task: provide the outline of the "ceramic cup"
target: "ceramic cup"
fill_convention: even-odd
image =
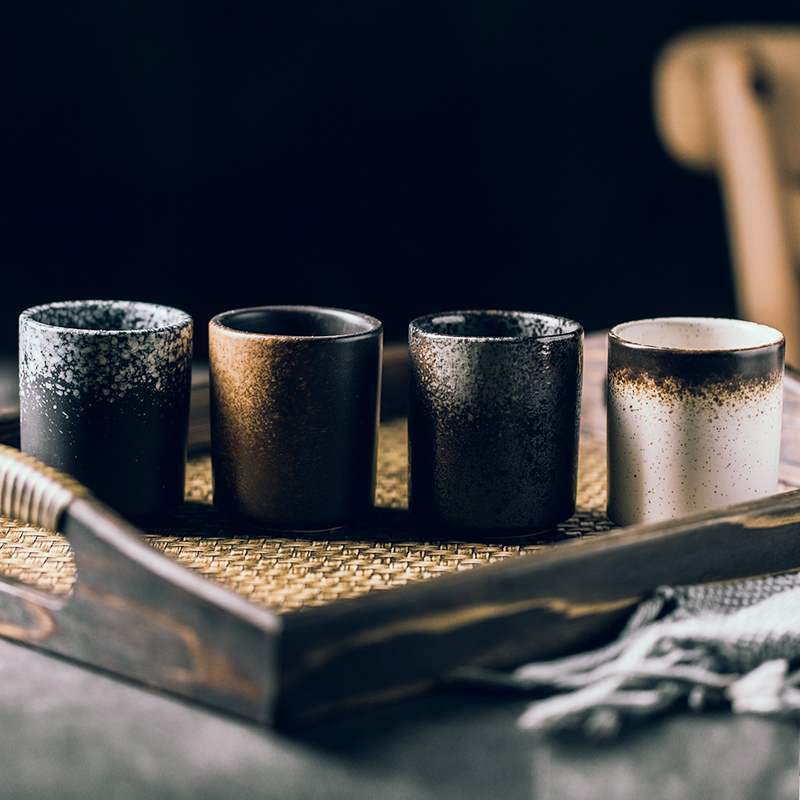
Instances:
[[[549,529],[572,515],[575,511],[578,429],[582,368],[583,327],[571,320],[545,314],[511,311],[453,311],[421,317],[410,323],[411,390],[409,424],[410,506],[413,513],[439,527],[471,533],[480,538],[502,538]]]
[[[209,328],[213,475],[215,504],[221,509],[253,520],[270,529],[309,531],[335,529],[349,524],[371,507],[374,497],[382,337],[382,326],[379,320],[356,312],[328,308],[293,306],[267,306],[225,312],[211,319]]]
[[[784,337],[777,329],[739,320],[676,317],[635,321],[616,326],[609,334],[608,391],[608,445],[609,517],[620,525],[659,521],[768,495],[777,491],[781,426]]]
[[[27,309],[19,317],[19,353],[21,449],[80,480],[104,501],[123,514],[137,516],[161,512],[182,502],[191,379],[192,320],[185,312],[169,307],[138,302],[92,300],[53,303]]]

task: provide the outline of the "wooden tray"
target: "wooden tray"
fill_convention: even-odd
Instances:
[[[74,499],[60,526],[66,536],[8,518],[0,523],[0,635],[20,640],[253,719],[294,724],[333,710],[394,697],[423,688],[448,671],[463,664],[510,664],[526,658],[556,655],[611,634],[642,595],[662,583],[728,579],[800,567],[794,527],[800,513],[795,491],[727,511],[657,526],[614,531],[605,516],[604,414],[605,338],[587,338],[578,515],[550,535],[524,545],[436,541],[436,531],[414,530],[405,509],[404,351],[388,350],[377,510],[365,526],[337,539],[264,537],[216,515],[210,503],[206,390],[200,382],[194,391],[186,508],[144,537],[94,500]],[[782,473],[786,489],[800,474],[794,448],[800,383],[790,374],[786,382],[786,418]],[[0,440],[14,441],[19,425],[13,413],[0,422]]]

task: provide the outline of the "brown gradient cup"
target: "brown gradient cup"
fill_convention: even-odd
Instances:
[[[336,529],[351,523],[371,507],[374,497],[382,338],[381,321],[353,311],[307,306],[266,306],[225,312],[214,317],[209,324],[212,450],[215,505],[223,511],[237,514],[275,530],[314,531]]]

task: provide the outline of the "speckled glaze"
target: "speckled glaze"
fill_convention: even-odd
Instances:
[[[608,394],[608,444],[609,516],[620,525],[654,522],[761,497],[777,492],[781,426],[784,343],[782,334],[773,328],[744,321],[707,318],[663,318],[626,323],[613,328],[609,335]]]
[[[209,326],[211,377],[211,409],[214,503],[220,508],[275,530],[314,531],[336,529],[351,523],[370,508],[374,498],[382,339],[382,324],[376,319],[356,312],[305,306],[270,306],[225,312],[213,318]]]
[[[485,539],[514,537],[547,530],[575,513],[578,429],[581,384],[583,330],[577,322],[550,315],[511,311],[453,311],[421,317],[410,323],[411,388],[409,425],[410,505],[414,515],[459,534]]]
[[[141,516],[163,511],[182,502],[191,374],[192,320],[185,312],[169,307],[140,302],[91,300],[54,303],[24,310],[19,319],[21,449],[76,478],[122,514]]]

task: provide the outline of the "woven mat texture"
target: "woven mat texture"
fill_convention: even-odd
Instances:
[[[500,544],[406,541],[394,531],[371,531],[356,538],[281,538],[250,535],[235,523],[222,518],[212,509],[210,461],[207,456],[191,460],[187,470],[187,507],[147,538],[150,544],[178,562],[275,611],[285,612],[353,597],[378,589],[386,589],[552,547],[569,538],[600,533],[613,527],[605,517],[605,450],[602,442],[584,438],[581,447],[577,515],[551,534],[530,544]],[[69,594],[77,576],[69,544],[61,535],[26,526],[0,516],[0,573],[56,594]],[[398,419],[381,427],[377,496],[377,506],[400,509],[407,505],[406,421]]]

